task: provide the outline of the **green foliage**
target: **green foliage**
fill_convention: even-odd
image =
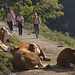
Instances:
[[[75,47],[75,39],[69,36],[69,33],[66,32],[65,34],[62,34],[62,32],[58,32],[55,30],[53,31],[46,26],[46,25],[42,23],[40,26],[40,34],[51,40],[56,41],[60,44],[64,44],[72,47]],[[29,30],[33,32],[34,32],[33,26],[34,25],[26,22],[24,26],[24,28]]]
[[[63,15],[64,15],[64,13],[60,11],[64,8],[63,7],[61,4],[58,4],[58,0],[1,0],[0,3],[0,8],[1,8],[0,12],[0,16],[4,19],[6,16],[6,12],[9,7],[11,7],[14,11],[16,15],[17,16],[18,16],[18,12],[22,12],[23,14],[24,19],[25,17],[25,21],[31,22],[32,20],[33,15],[36,11],[38,13],[38,17],[39,15],[41,19],[44,24],[47,20],[48,19],[52,18],[55,19]]]
[[[58,18],[63,15],[64,15],[64,13],[60,11],[64,8],[63,7],[60,3],[59,5],[57,1],[49,0],[40,0],[36,5],[34,8],[34,11],[41,15],[42,21],[43,23],[48,21],[46,20],[51,18],[54,19]],[[44,19],[45,19],[45,20],[44,21]]]
[[[25,22],[23,27],[28,30],[32,30],[33,32],[33,24],[26,22]]]
[[[12,58],[14,57],[12,55],[8,55],[8,54],[4,52],[0,52],[0,75],[2,75],[4,73],[8,75],[9,73],[9,72],[13,71]],[[13,34],[13,38],[9,40],[4,44],[8,45],[14,45],[20,43],[22,41],[18,40]]]
[[[9,55],[8,54],[4,52],[0,52],[0,71],[1,71],[7,74],[12,70],[13,70],[13,66],[12,65],[11,60],[13,56]]]
[[[10,39],[4,44],[9,45],[15,45],[22,42],[19,40],[18,40],[13,34],[13,38]]]

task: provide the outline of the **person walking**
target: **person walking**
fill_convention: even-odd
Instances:
[[[24,19],[21,13],[20,12],[18,18],[17,16],[17,20],[19,31],[19,35],[22,35],[22,31]]]
[[[39,24],[41,24],[41,22],[38,16],[37,17],[37,13],[35,13],[33,19],[32,20],[32,24],[34,24],[34,30],[36,35],[36,39],[38,39],[39,33]]]
[[[9,26],[10,31],[12,32],[13,30],[13,26],[15,23],[15,15],[16,14],[12,13],[11,9],[9,12],[11,13],[8,13],[7,17],[7,21]]]
[[[14,12],[11,8],[9,8],[6,14],[7,24],[8,26],[9,24],[9,20],[7,19],[9,14],[11,13],[14,14],[14,18],[16,18],[16,16]],[[15,25],[15,20],[14,23]]]

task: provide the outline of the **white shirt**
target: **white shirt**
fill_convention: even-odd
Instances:
[[[24,18],[21,16],[20,18],[18,15],[17,19],[18,21],[22,21],[22,19],[24,23]]]

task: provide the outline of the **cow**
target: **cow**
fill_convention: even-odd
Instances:
[[[70,48],[66,48],[62,50],[59,54],[57,58],[57,65],[61,67],[74,68],[75,68],[75,49]]]
[[[33,67],[38,66],[40,68],[44,68],[44,67],[41,62],[40,57],[39,59],[38,55],[35,54],[35,53],[28,50],[27,49],[27,48],[20,47],[22,48],[18,49],[18,50],[14,56],[12,60],[13,65],[17,68],[21,70],[27,70],[25,69],[35,68]]]
[[[17,51],[18,50],[20,50],[18,49],[22,47],[25,48],[30,51],[36,53],[39,57],[42,56],[43,58],[43,60],[48,61],[52,60],[46,56],[42,48],[38,45],[32,42],[23,42],[21,43],[20,43],[14,46],[14,47],[11,51],[12,54],[15,55]]]
[[[22,47],[18,48],[18,46],[16,46],[16,50],[17,49],[15,54],[13,54],[15,52],[12,52],[13,56],[12,61],[13,65],[17,68],[21,70],[24,70],[34,68],[36,66],[38,66],[38,68],[53,68],[49,65],[45,66],[44,67],[38,55],[34,52],[30,51],[26,48]],[[11,50],[15,47],[13,46],[6,46],[5,43],[4,45],[0,39],[0,48],[2,48],[2,50],[6,51],[10,51],[11,53]]]
[[[3,50],[6,52],[12,53],[13,55],[14,56],[18,50],[22,47],[25,48],[30,51],[33,52],[40,57],[41,55],[43,58],[43,60],[48,61],[52,60],[46,56],[42,48],[38,45],[32,42],[23,42],[16,45],[10,46],[6,46],[5,43],[4,45],[0,39],[1,44],[0,45],[0,46],[2,49]]]
[[[9,47],[10,46],[6,46],[5,43],[4,45],[0,39],[0,47],[3,51],[7,52]]]
[[[0,39],[0,47],[2,50],[0,51],[8,52],[6,53],[11,54],[10,52],[14,47],[14,45],[10,46],[6,46]]]
[[[12,38],[12,34],[10,33],[9,32],[5,27],[1,27],[3,28],[0,28],[0,39],[3,43],[7,41],[7,39],[8,39]]]

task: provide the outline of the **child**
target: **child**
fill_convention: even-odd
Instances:
[[[17,20],[19,31],[19,35],[22,35],[22,28],[24,20],[24,18],[23,18],[21,13],[20,12],[18,18],[17,16]]]

